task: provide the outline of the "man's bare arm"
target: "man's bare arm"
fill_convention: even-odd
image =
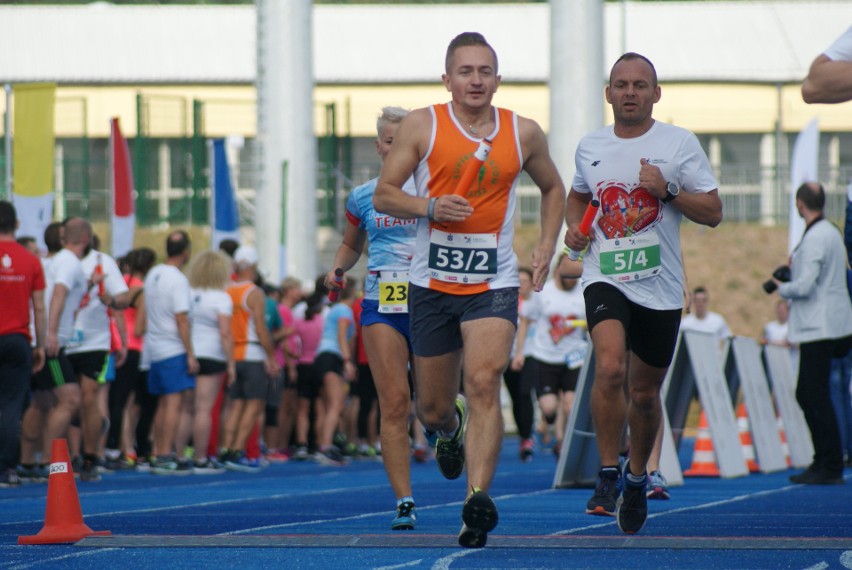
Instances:
[[[564,184],[550,155],[546,137],[538,124],[528,119],[519,118],[519,131],[522,149],[525,156],[524,169],[541,191],[541,232],[539,242],[533,253],[532,267],[533,271],[533,283],[536,291],[540,291],[547,280],[550,263],[554,253],[561,228],[565,209],[566,192]]]
[[[821,54],[813,61],[808,74],[802,85],[802,98],[807,103],[839,103],[852,100],[852,61],[835,61],[828,58],[825,54]]]

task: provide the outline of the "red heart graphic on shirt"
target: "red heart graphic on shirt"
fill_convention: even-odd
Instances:
[[[598,220],[598,225],[608,239],[637,234],[657,221],[660,217],[662,210],[660,201],[643,187],[635,187],[630,192],[619,186],[612,185],[603,189],[600,193],[600,208],[601,214]]]
[[[576,328],[568,324],[573,320],[577,319],[577,316],[572,314],[567,316],[553,314],[549,319],[550,326],[549,333],[554,344],[557,344],[564,337],[571,334]]]

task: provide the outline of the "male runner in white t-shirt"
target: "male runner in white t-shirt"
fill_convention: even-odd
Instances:
[[[75,318],[72,336],[66,348],[66,353],[79,380],[82,397],[80,419],[83,443],[83,463],[80,473],[81,481],[96,481],[100,479],[98,471],[98,456],[101,438],[108,424],[108,414],[106,398],[108,385],[106,377],[112,341],[111,326],[108,306],[125,306],[129,300],[128,288],[114,259],[107,254],[91,249],[81,262],[84,273],[88,275],[97,272],[103,275],[102,285],[86,293]],[[126,354],[126,330],[122,311],[115,311],[115,317],[122,343],[117,366],[121,365]],[[98,295],[102,291],[108,305],[104,304]]]
[[[709,161],[692,132],[654,120],[651,111],[662,95],[653,64],[644,56],[627,52],[614,63],[604,95],[613,108],[614,124],[583,137],[576,151],[576,172],[568,200],[566,245],[575,251],[590,246],[583,260],[583,282],[587,319],[595,352],[595,374],[591,404],[602,467],[595,494],[586,507],[590,514],[615,515],[623,533],[637,533],[647,520],[646,467],[661,420],[660,388],[674,352],[683,303],[683,273],[679,228],[682,217],[713,227],[722,221],[722,205]],[[587,205],[594,197],[601,203],[588,238],[578,229]],[[618,452],[626,421],[630,429],[630,460],[619,474]]]
[[[64,247],[52,259],[45,272],[47,283],[45,299],[47,304],[47,332],[46,345],[47,363],[40,373],[33,377],[33,387],[35,394],[31,405],[49,407],[43,441],[44,451],[42,461],[49,461],[52,439],[65,437],[70,422],[79,411],[81,399],[81,389],[66,351],[74,336],[74,321],[84,295],[89,291],[97,296],[97,284],[102,278],[92,273],[90,279],[85,272],[81,260],[89,248],[92,237],[91,225],[81,218],[70,218],[63,226]],[[45,404],[44,392],[51,391],[55,399],[54,405]],[[30,450],[22,454],[22,463],[30,461]]]

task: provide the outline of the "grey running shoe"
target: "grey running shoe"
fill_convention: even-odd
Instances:
[[[7,469],[5,473],[0,473],[0,488],[10,488],[19,487],[22,485],[21,480],[18,475],[14,469]]]
[[[459,421],[459,426],[455,434],[452,439],[445,439],[438,437],[436,448],[436,459],[440,470],[444,477],[450,480],[457,479],[463,472],[465,463],[464,448],[464,434],[467,415],[466,399],[460,395],[455,399],[455,406]]]
[[[194,462],[192,466],[192,473],[198,475],[207,475],[220,474],[226,471],[225,466],[211,458],[209,458],[200,462]]]
[[[670,495],[666,478],[662,474],[658,469],[649,473],[649,478],[650,478],[647,490],[647,498],[654,500],[666,500],[670,499]]]
[[[458,538],[460,545],[467,548],[483,548],[487,541],[487,534],[497,526],[499,517],[496,505],[486,492],[474,487],[471,494],[464,503],[462,514],[463,525]]]

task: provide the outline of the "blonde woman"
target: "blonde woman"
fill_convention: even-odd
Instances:
[[[224,467],[212,458],[206,457],[211,428],[211,411],[221,387],[222,380],[226,377],[229,385],[233,383],[235,376],[234,346],[231,327],[233,307],[231,298],[225,290],[228,285],[231,272],[231,260],[221,253],[213,251],[205,251],[193,259],[189,271],[189,280],[191,288],[190,314],[192,322],[192,343],[200,368],[196,380],[193,415],[182,419],[177,452],[181,454],[191,434],[194,448],[193,474],[215,474],[224,472]]]

